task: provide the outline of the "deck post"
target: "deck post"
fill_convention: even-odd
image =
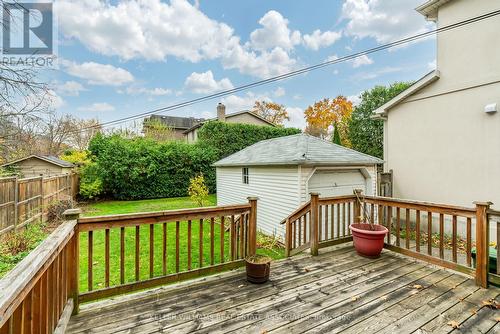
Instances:
[[[355,189],[353,192],[356,196],[353,206],[354,223],[357,224],[361,223],[362,219],[361,212],[361,207],[359,201],[357,200],[358,196],[360,199],[362,195],[362,190],[360,189]]]
[[[489,257],[489,222],[487,216],[487,211],[493,203],[489,202],[473,202],[476,206],[476,285],[484,288],[488,288],[488,279]]]
[[[319,243],[318,229],[319,227],[319,193],[310,192],[310,198],[311,196],[310,205],[311,214],[310,219],[310,247],[311,255],[316,256],[318,255]]]
[[[248,233],[248,256],[252,256],[256,254],[256,250],[257,224],[257,202],[258,198],[256,197],[248,197],[248,200],[251,206],[250,211],[248,227],[249,228]]]
[[[79,233],[78,224],[76,224],[74,230],[74,234],[71,242],[70,251],[70,257],[68,261],[69,281],[69,295],[73,300],[73,309],[72,314],[74,315],[78,314],[79,310],[79,243]],[[81,213],[81,209],[67,209],[63,214],[65,221],[78,220]]]

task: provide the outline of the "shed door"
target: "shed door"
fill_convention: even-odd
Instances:
[[[308,192],[318,192],[321,197],[326,197],[348,195],[352,195],[354,189],[362,189],[365,194],[366,192],[366,180],[359,170],[345,170],[341,171],[323,170],[317,170],[309,180]]]

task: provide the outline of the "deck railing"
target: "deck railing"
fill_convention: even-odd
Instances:
[[[492,210],[487,210],[488,218],[488,222],[490,226],[489,231],[493,230],[495,232],[489,235],[489,274],[489,278],[490,282],[500,285],[500,211]]]
[[[0,281],[0,333],[63,332],[71,314],[77,313],[80,303],[103,298],[235,268],[245,265],[244,258],[256,252],[256,236],[257,198],[250,198],[247,204],[132,214],[79,218],[79,210],[68,210],[65,214],[68,219]]]
[[[488,211],[490,203],[475,202],[476,208],[469,208],[442,204],[396,199],[384,197],[364,196],[360,193],[361,205],[356,195],[327,198],[319,198],[318,194],[312,193],[311,199],[281,223],[286,224],[286,252],[289,257],[310,247],[311,254],[316,255],[319,248],[352,241],[348,227],[349,224],[367,220],[386,226],[390,232],[385,239],[385,248],[441,266],[475,276],[478,286],[487,286],[488,278],[492,280],[497,278],[488,274],[488,228],[488,212],[499,216],[498,212]]]
[[[34,250],[0,281],[0,333],[51,333],[56,329],[62,333],[74,307],[74,302],[77,298],[77,226],[76,218],[70,210],[67,215],[68,220],[61,225]]]

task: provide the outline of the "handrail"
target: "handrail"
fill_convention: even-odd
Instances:
[[[48,303],[43,308],[46,315],[50,314],[54,322],[44,324],[50,333],[54,329],[68,299],[75,297],[73,290],[76,286],[76,275],[71,266],[72,254],[74,254],[76,220],[70,220],[63,223],[55,230],[25,258],[18,264],[4,277],[0,281],[0,332],[6,329],[15,332],[21,329],[8,326],[16,326],[9,321],[19,312],[26,299],[38,300],[38,303]],[[28,318],[22,318],[27,323],[43,320],[39,314],[28,314]],[[58,283],[56,289],[52,285],[53,281]],[[53,291],[49,297],[48,292]],[[36,326],[42,326],[38,322]],[[49,284],[52,286],[48,291]]]
[[[284,224],[288,221],[286,220],[291,220],[291,218],[302,215],[310,205],[310,201],[307,201],[301,205],[286,218],[281,221],[280,224]]]

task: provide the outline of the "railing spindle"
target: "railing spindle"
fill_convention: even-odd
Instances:
[[[430,210],[428,213],[428,217],[427,221],[428,225],[427,227],[428,239],[428,246],[427,244],[428,255],[431,255],[432,257],[432,226],[433,218],[432,213]]]
[[[421,220],[420,214],[420,210],[416,210],[416,228],[415,226],[416,234],[416,251],[419,252],[420,252],[420,218]]]
[[[496,241],[497,247],[496,246],[497,252],[496,267],[496,271],[499,276],[500,274],[500,222],[497,221],[496,225],[497,231]]]
[[[467,225],[466,230],[467,228],[466,235],[466,249],[467,265],[470,267],[472,264],[472,251],[471,253],[472,247],[472,220],[471,218],[467,218]]]
[[[440,213],[439,220],[439,255],[441,259],[444,259],[444,215]]]
[[[221,216],[220,219],[220,263],[224,263],[225,260],[224,255],[224,236],[225,232],[224,223],[224,216]]]
[[[400,227],[401,229],[400,222],[400,207],[397,207],[396,210],[396,246],[400,247]]]
[[[214,246],[215,236],[214,217],[211,217],[210,220],[210,264],[213,265],[214,265]]]
[[[373,203],[371,203],[370,208],[370,218],[372,223],[374,224],[375,222],[375,218],[374,214],[375,206]]]
[[[330,207],[331,213],[330,215],[331,219],[331,239],[334,239],[335,237],[335,232],[334,211],[334,206],[333,203]],[[339,237],[338,234],[337,237]]]
[[[239,228],[240,236],[239,241],[240,239],[240,245],[239,243],[240,248],[239,255],[241,258],[244,258],[244,252],[245,248],[244,243],[245,223],[246,214],[243,214],[240,219]],[[295,238],[294,240],[294,245],[295,243]]]
[[[179,232],[180,226],[180,222],[178,221],[176,221],[176,239],[175,237],[176,243],[176,250],[175,257],[176,265],[175,263],[176,269],[176,273],[178,273],[180,268],[179,267],[179,248],[180,230]]]
[[[110,275],[110,231],[109,229],[105,229],[105,287],[109,287]]]
[[[322,239],[322,234],[323,216],[323,208],[325,212],[324,216],[324,221],[327,222],[328,220],[328,205],[322,206],[323,205],[319,205],[319,209],[318,226],[318,240],[321,241]]]
[[[203,266],[203,224],[204,220],[200,218],[199,223],[199,268],[202,268]],[[233,223],[234,221],[234,215],[233,217]]]
[[[92,291],[93,287],[93,236],[93,231],[89,231],[88,234],[88,291]]]
[[[409,249],[410,247],[410,210],[408,209],[406,209],[405,226],[406,240],[406,249]]]
[[[192,251],[192,224],[191,220],[188,220],[188,226],[187,245],[187,251],[188,261],[187,268],[188,266],[188,271],[192,269],[192,254],[191,249]]]
[[[329,239],[328,230],[329,220],[327,219],[325,219],[324,224],[324,238],[325,240]],[[328,215],[328,211],[329,209],[328,205],[325,205],[325,215]]]
[[[392,224],[392,208],[391,206],[387,206],[387,226],[389,233],[388,231],[387,238],[387,244],[391,245]]]
[[[120,230],[120,283],[124,285],[125,279],[125,227],[121,227]]]
[[[347,219],[347,225],[349,226],[351,223],[351,202],[348,202],[347,205],[348,216]],[[351,235],[351,231],[347,226],[347,234],[350,235]]]
[[[302,244],[302,218],[300,218],[302,217],[298,218],[296,222],[298,223],[298,246],[301,246]]]
[[[167,248],[168,250],[167,243],[167,223],[164,222],[162,225],[162,271],[163,275],[167,275],[167,255],[168,257]]]
[[[140,226],[137,225],[135,231],[135,280],[139,282],[140,276]]]
[[[454,215],[452,219],[452,261],[456,263],[457,263],[457,216]]]
[[[235,259],[235,235],[235,219],[234,215],[231,215],[230,236],[230,253],[231,261],[234,261]]]
[[[337,232],[337,236],[339,239],[341,235],[340,218],[340,204],[337,204],[336,207],[337,214],[336,218]],[[332,218],[333,220],[333,217]]]
[[[345,237],[346,235],[346,203],[343,203],[342,206],[342,236]]]

